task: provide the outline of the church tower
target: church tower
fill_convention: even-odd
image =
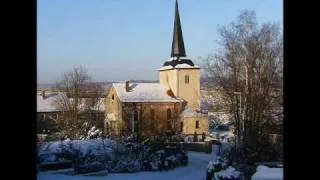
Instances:
[[[175,96],[183,99],[187,101],[187,106],[195,111],[200,109],[200,68],[193,63],[187,56],[185,50],[181,26],[179,13],[178,4],[177,0],[176,0],[175,5],[175,15],[174,24],[173,37],[171,51],[171,58],[162,65],[164,66],[159,69],[160,84],[166,84],[170,87],[173,92]]]

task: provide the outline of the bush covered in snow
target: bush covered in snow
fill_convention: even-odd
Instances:
[[[63,161],[71,161],[73,165],[75,174],[106,170],[109,172],[126,172],[149,171],[168,170],[183,165],[187,165],[188,161],[188,157],[185,151],[184,151],[179,147],[169,147],[164,137],[155,137],[148,139],[142,140],[135,135],[132,135],[120,140],[115,141],[108,139],[100,139],[102,138],[83,140],[68,140],[45,143],[39,147],[39,160],[40,164]],[[177,136],[170,139],[175,142],[180,137]]]
[[[43,164],[65,162],[72,162],[74,168],[76,173],[78,173],[78,167],[83,167],[87,165],[90,172],[93,168],[98,166],[93,162],[99,162],[106,165],[109,159],[110,161],[113,150],[115,146],[115,142],[109,139],[105,139],[97,138],[99,139],[81,140],[70,140],[68,139],[63,141],[47,142],[42,144],[38,149],[38,154],[39,164]]]
[[[230,167],[230,162],[226,159],[225,158],[217,157],[218,158],[214,161],[210,161],[207,168],[207,172],[206,179],[209,180],[238,180],[242,177],[240,177],[240,172],[231,166]]]
[[[119,142],[122,146],[116,150],[114,158],[111,165],[110,172],[126,172],[149,171],[167,170],[183,165],[187,165],[188,159],[186,154],[183,150],[176,147],[167,147],[164,137],[154,137],[140,142],[136,136],[130,136]],[[178,137],[172,137],[171,140],[172,140]]]

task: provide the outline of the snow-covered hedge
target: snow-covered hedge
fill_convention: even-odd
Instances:
[[[178,147],[168,147],[166,142],[164,140],[155,138],[140,142],[136,136],[130,136],[121,140],[113,141],[115,140],[97,138],[99,139],[81,140],[69,140],[69,139],[62,141],[48,142],[41,145],[38,150],[39,164],[72,162],[75,173],[85,173],[97,171],[106,170],[109,172],[126,172],[149,171],[168,170],[183,165],[187,165],[188,159],[186,152]],[[172,139],[180,138],[178,137],[173,137]]]
[[[115,142],[109,139],[105,139],[97,138],[99,139],[81,140],[69,140],[69,139],[62,141],[47,142],[42,144],[38,149],[38,162],[41,166],[45,166],[48,164],[64,164],[67,162],[72,162],[74,168],[77,173],[77,167],[81,165],[87,165],[93,162],[97,161],[102,163],[106,163],[109,158],[110,160],[115,147]],[[66,167],[65,165],[60,168]]]

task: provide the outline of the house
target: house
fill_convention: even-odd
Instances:
[[[54,104],[55,100],[59,94],[57,93],[49,93],[43,90],[39,93],[37,93],[37,128],[38,133],[43,133],[43,134],[52,132],[53,131],[57,131],[57,125],[56,127],[59,117],[60,111],[56,108]]]
[[[58,127],[58,123],[62,121],[63,115],[61,114],[68,111],[57,107],[57,103],[59,99],[68,99],[69,103],[73,101],[73,99],[69,97],[69,98],[62,92],[51,92],[43,90],[37,93],[37,121],[38,133],[44,134],[48,134],[52,132],[56,132],[59,131]],[[100,99],[86,97],[88,98],[81,98],[81,102],[79,106],[79,118],[86,119],[90,118],[91,120],[99,121],[95,123],[98,124],[101,122],[103,128],[103,121],[105,112],[104,98],[98,98]],[[86,106],[90,105],[90,107]]]
[[[192,60],[187,58],[184,45],[177,1],[176,0],[175,9],[174,31],[171,52],[171,58],[164,62],[163,66],[159,69],[159,83],[131,83],[127,81],[123,83],[113,83],[107,95],[105,105],[106,107],[105,134],[120,135],[131,133],[137,133],[146,136],[162,133],[175,132],[182,132],[183,134],[190,135],[195,133],[200,134],[208,132],[208,118],[206,114],[200,113],[200,68],[194,64]]]

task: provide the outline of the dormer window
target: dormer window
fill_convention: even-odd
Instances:
[[[185,75],[185,84],[189,84],[189,75]]]

